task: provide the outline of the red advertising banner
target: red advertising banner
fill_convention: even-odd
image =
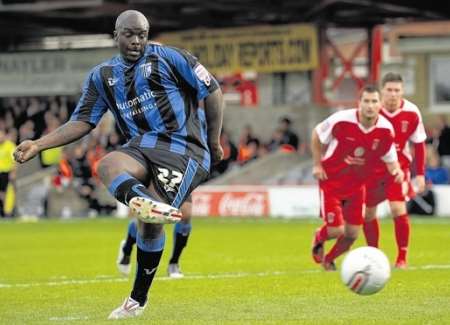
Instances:
[[[192,193],[193,205],[193,215],[207,217],[205,216],[236,217],[267,217],[269,214],[269,201],[267,189],[253,190],[251,189],[234,191],[230,188],[219,190],[215,189],[211,190],[200,188]]]

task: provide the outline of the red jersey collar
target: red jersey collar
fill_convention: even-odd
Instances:
[[[382,109],[383,113],[388,116],[391,117],[393,117],[400,113],[404,107],[405,103],[405,101],[402,97],[399,108],[393,112],[389,112],[383,105]]]

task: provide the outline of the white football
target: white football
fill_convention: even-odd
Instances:
[[[358,294],[365,295],[370,295],[376,293],[382,289],[390,278],[391,271],[389,261],[385,254],[379,249],[372,247],[360,247],[349,252],[345,257],[341,266],[341,278],[343,282],[349,289]]]

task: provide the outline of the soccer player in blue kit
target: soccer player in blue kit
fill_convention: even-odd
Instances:
[[[34,141],[26,140],[19,145],[14,154],[16,161],[23,163],[37,155],[40,151],[74,142],[90,132],[108,109],[113,113],[117,124],[128,141],[124,146],[106,155],[99,163],[98,173],[102,181],[116,199],[129,206],[137,217],[137,269],[132,291],[121,306],[112,311],[108,319],[119,319],[140,316],[147,305],[148,293],[161,257],[165,242],[164,223],[176,223],[182,218],[179,208],[197,186],[207,178],[211,164],[222,159],[223,153],[219,140],[222,125],[223,107],[222,93],[217,82],[195,57],[183,50],[154,43],[148,43],[149,22],[141,12],[129,10],[120,14],[116,21],[114,35],[120,54],[94,67],[87,76],[79,102],[69,121],[54,131]]]

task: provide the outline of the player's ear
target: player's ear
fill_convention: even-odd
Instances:
[[[113,34],[113,38],[117,43],[118,41],[118,31],[116,30],[114,30]]]

